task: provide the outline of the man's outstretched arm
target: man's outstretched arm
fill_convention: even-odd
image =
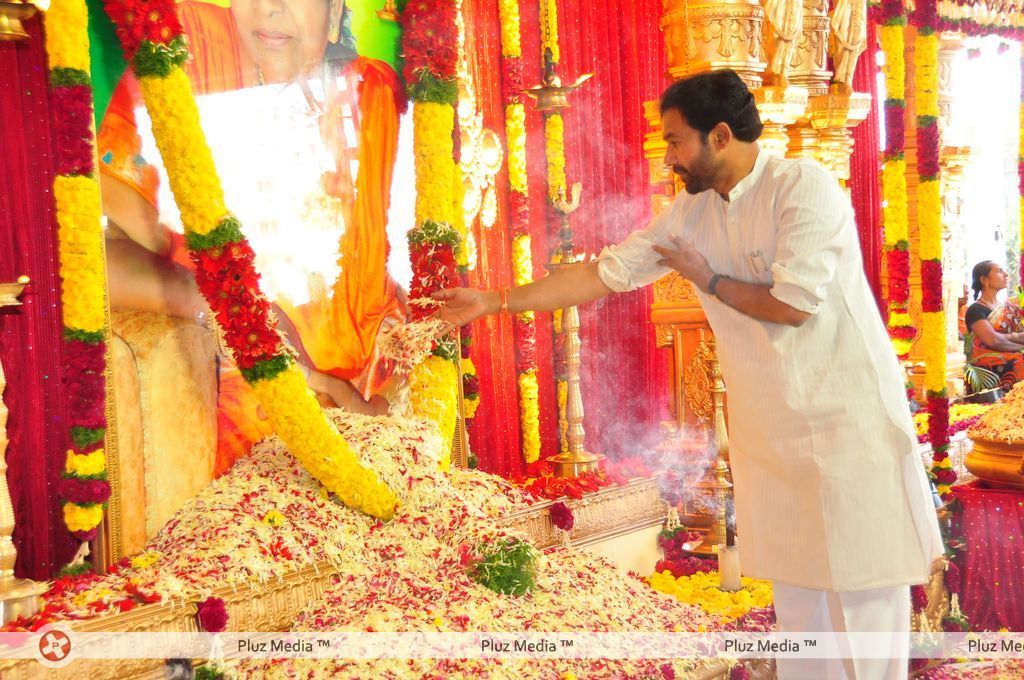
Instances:
[[[505,295],[508,312],[517,313],[528,311],[551,311],[596,300],[612,292],[599,276],[597,262],[588,262],[560,268],[548,276],[526,285],[508,290]],[[445,303],[437,312],[438,317],[456,326],[465,325],[482,316],[502,312],[502,292],[497,290],[487,291],[464,288],[456,288],[439,291],[432,296]]]

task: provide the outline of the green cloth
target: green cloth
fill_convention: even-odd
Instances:
[[[113,24],[104,11],[102,0],[86,0],[87,4],[89,21],[90,59],[90,73],[93,89],[95,122],[98,129],[112,96],[113,92],[127,67]]]
[[[377,10],[383,8],[384,0],[347,0],[346,5],[351,13],[351,28],[356,40],[356,47],[359,55],[388,63],[397,73],[401,73],[401,29],[397,22],[381,20],[376,14]]]

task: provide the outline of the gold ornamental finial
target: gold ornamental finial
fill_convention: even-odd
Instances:
[[[396,22],[398,21],[398,12],[394,0],[385,0],[384,6],[380,9],[376,11],[377,17],[383,21]]]

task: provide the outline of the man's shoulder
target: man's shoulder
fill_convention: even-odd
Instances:
[[[770,157],[766,165],[765,176],[775,179],[790,180],[808,179],[812,180],[825,179],[835,182],[834,178],[818,161],[807,158],[792,158]]]
[[[768,163],[763,178],[770,187],[773,192],[798,197],[810,194],[819,197],[831,195],[838,199],[842,197],[843,193],[837,179],[815,160],[803,158],[771,158]]]

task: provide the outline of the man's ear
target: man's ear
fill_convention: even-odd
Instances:
[[[709,140],[714,144],[716,148],[720,150],[726,146],[733,137],[732,132],[728,124],[723,121],[715,125],[709,133]]]

